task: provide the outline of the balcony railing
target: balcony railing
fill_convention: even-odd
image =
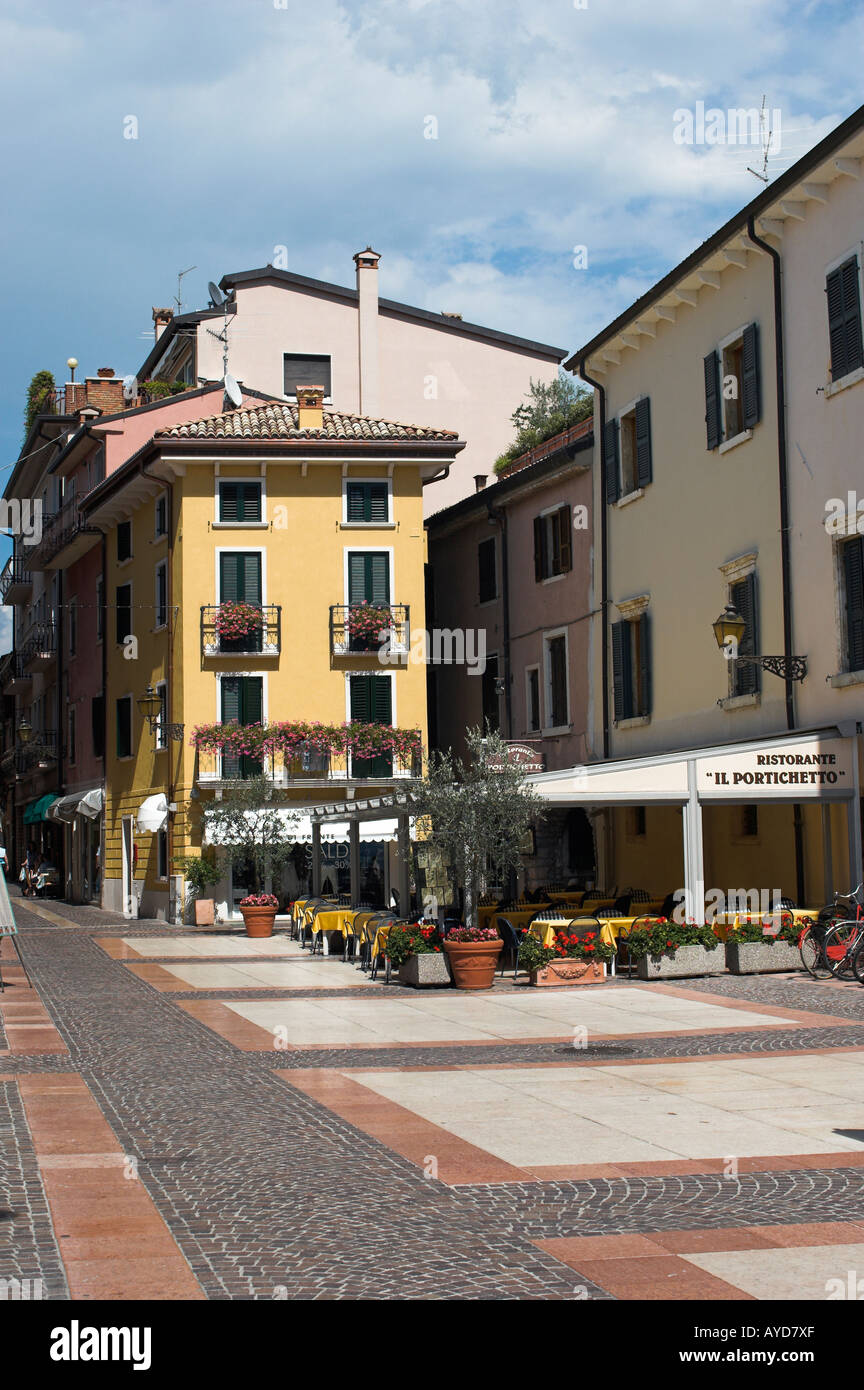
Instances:
[[[235,637],[225,636],[225,623],[219,621],[225,605],[211,605],[201,607],[201,648],[203,657],[216,657],[238,655],[259,655],[264,657],[279,656],[281,649],[281,605],[249,605],[261,614],[260,624],[244,634]]]
[[[347,605],[330,605],[330,647],[332,656],[344,656],[377,652],[383,647],[393,654],[407,655],[410,645],[410,609],[408,605],[355,603]]]
[[[288,760],[281,755],[265,756],[262,761],[247,755],[200,751],[198,757],[198,783],[203,786],[219,787],[223,784],[266,774],[275,787],[287,787],[299,784],[325,785],[334,783],[394,781],[420,775],[420,755],[401,756],[393,753],[380,754],[372,758],[361,759],[343,750],[327,752],[309,749]]]
[[[26,772],[37,770],[46,770],[56,763],[58,756],[58,732],[54,730],[34,730],[26,744],[20,745],[17,751],[19,771]]]
[[[31,675],[29,671],[25,671],[22,653],[18,651],[11,651],[0,658],[0,690],[5,692],[17,689],[31,681]]]
[[[34,624],[25,635],[21,651],[22,668],[25,673],[49,667],[56,658],[57,646],[57,630],[53,621]]]
[[[26,597],[32,586],[32,575],[25,565],[22,556],[11,556],[0,574],[0,604],[11,604]]]
[[[80,514],[77,496],[72,496],[58,511],[49,517],[43,519],[43,532],[41,541],[35,549],[30,563],[35,570],[49,568],[60,553],[80,537],[100,534],[97,528],[85,525]]]

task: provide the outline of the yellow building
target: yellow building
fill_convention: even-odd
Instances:
[[[423,485],[447,469],[463,445],[452,432],[324,411],[322,390],[309,387],[295,404],[274,402],[163,430],[86,498],[86,521],[106,534],[106,785],[103,905],[116,911],[179,920],[184,896],[176,860],[201,848],[203,808],[236,780],[264,770],[294,808],[380,793],[411,774],[426,738],[426,666],[408,660],[411,629],[425,629]],[[214,896],[229,917],[249,886],[242,873],[227,868]],[[284,898],[304,884],[303,848],[284,879],[271,887]],[[385,844],[375,869],[384,886],[389,879],[392,850]],[[328,875],[335,891],[344,877],[336,855]],[[380,623],[387,620],[389,646],[379,653]],[[239,750],[237,725],[253,730]],[[310,838],[300,819],[297,845]],[[304,729],[302,720],[325,726],[323,732]]]

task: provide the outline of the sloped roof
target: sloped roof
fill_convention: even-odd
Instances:
[[[196,421],[175,425],[156,432],[154,439],[210,439],[229,438],[244,439],[423,440],[454,441],[458,439],[458,432],[383,420],[324,409],[322,429],[299,429],[297,405],[284,402],[272,402],[253,408],[244,406]]]

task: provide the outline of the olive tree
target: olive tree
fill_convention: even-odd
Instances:
[[[525,835],[543,813],[543,801],[517,766],[510,762],[508,744],[495,732],[482,733],[477,727],[466,730],[467,758],[463,761],[450,751],[431,754],[427,778],[412,780],[409,796],[413,814],[427,819],[429,843],[442,851],[464,893],[465,922],[475,926],[477,901],[484,888],[490,871],[497,881],[521,866]]]
[[[247,863],[252,866],[256,892],[262,892],[267,875],[276,873],[291,856],[296,836],[293,813],[286,814],[286,803],[275,800],[271,781],[264,775],[242,780],[223,793],[223,797],[205,808],[204,819],[208,839],[223,849],[233,867]]]

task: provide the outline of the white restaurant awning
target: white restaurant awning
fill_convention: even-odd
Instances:
[[[398,824],[396,818],[365,821],[359,822],[359,838],[361,842],[395,842],[398,838]],[[274,808],[280,819],[288,823],[289,837],[294,843],[312,843],[312,822],[309,815],[297,814],[292,815],[285,807]],[[350,833],[349,821],[330,821],[321,824],[321,843],[348,842]],[[205,825],[204,843],[219,844],[221,840],[218,827]],[[246,815],[255,816],[253,812]]]
[[[52,805],[47,808],[46,816],[54,822],[72,823],[76,815],[83,815],[93,819],[101,813],[103,802],[103,792],[101,786],[84,793],[79,791],[56,799]]]
[[[137,816],[137,829],[139,833],[153,833],[163,830],[167,824],[168,808],[167,798],[163,792],[145,799],[140,806]]]

